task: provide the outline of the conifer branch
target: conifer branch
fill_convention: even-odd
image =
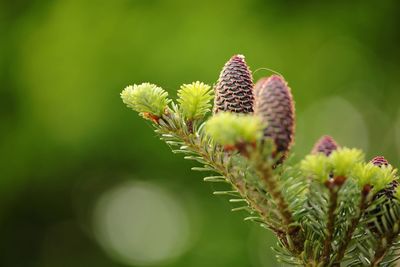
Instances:
[[[323,254],[322,255],[324,266],[326,266],[329,262],[332,249],[332,244],[335,227],[334,229],[336,215],[335,213],[337,209],[338,204],[337,199],[338,201],[338,189],[333,180],[329,180],[327,183],[327,186],[329,190],[329,205],[327,214],[327,218],[328,218],[326,227],[327,229],[327,236],[324,242]]]
[[[235,172],[229,172],[226,167],[226,163],[215,161],[208,152],[204,150],[202,146],[195,145],[208,141],[200,140],[200,137],[190,133],[191,132],[187,133],[181,129],[174,129],[172,126],[167,133],[176,135],[180,139],[181,139],[188,148],[200,156],[205,160],[207,164],[214,167],[214,171],[215,171],[229,180],[234,189],[234,190],[238,191],[240,195],[244,197],[249,204],[251,208],[255,210],[261,217],[265,225],[273,231],[280,236],[284,235],[285,231],[277,225],[273,225],[270,221],[268,217],[269,210],[267,209],[269,205],[265,197],[261,196],[256,187],[250,185],[245,183],[240,177],[236,177]],[[168,119],[164,122],[168,124]]]
[[[263,182],[268,192],[271,196],[272,200],[277,204],[277,210],[278,214],[282,221],[285,231],[285,236],[281,236],[281,240],[285,242],[289,246],[290,250],[297,254],[301,252],[304,240],[298,235],[300,227],[294,223],[293,216],[288,204],[284,197],[276,179],[273,174],[272,167],[264,162],[259,162],[256,167]]]
[[[388,219],[388,220],[383,227],[385,231],[378,233],[377,244],[374,255],[371,261],[371,267],[379,266],[380,264],[385,258],[389,251],[393,246],[396,241],[398,240],[400,232],[400,222],[399,205],[394,202],[392,207],[388,206],[391,205],[386,203],[384,210],[389,212],[383,215],[387,217],[381,219],[384,220]],[[398,196],[400,195],[400,191],[397,191],[396,194]],[[390,222],[391,219],[394,219],[394,221]]]
[[[400,191],[396,170],[381,155],[366,163],[363,151],[339,146],[331,136],[324,136],[318,140],[311,152],[299,163],[292,161],[290,151],[294,142],[295,110],[291,90],[283,77],[274,75],[260,79],[254,86],[251,72],[242,55],[235,55],[227,62],[222,70],[213,92],[210,86],[200,82],[182,85],[178,91],[177,104],[168,98],[168,93],[160,87],[150,83],[128,86],[121,93],[123,102],[145,119],[150,120],[163,141],[176,153],[185,154],[185,159],[196,161],[202,165],[191,169],[195,170],[216,173],[203,179],[210,182],[222,182],[232,185],[232,190],[214,192],[215,195],[233,196],[230,202],[244,204],[231,210],[244,210],[251,213],[245,220],[256,222],[273,232],[278,237],[278,245],[274,248],[278,261],[288,264],[312,267],[333,266],[391,266],[400,256],[400,243],[398,239],[400,232]],[[214,102],[213,114],[208,119],[206,114],[211,111],[211,102]]]
[[[342,242],[339,246],[335,262],[336,266],[340,266],[340,263],[344,256],[347,248],[358,225],[364,213],[368,206],[368,204],[367,200],[371,190],[371,188],[369,185],[365,185],[361,193],[361,196],[359,205],[356,216],[351,220],[350,225],[345,234],[344,238]]]
[[[270,194],[277,205],[279,214],[280,215],[286,229],[288,229],[285,231],[289,234],[293,232],[293,219],[287,203],[283,196],[276,180],[273,176],[271,167],[265,164],[260,163],[257,167],[261,178],[265,185],[269,194]]]
[[[392,246],[394,242],[398,236],[400,232],[399,224],[400,222],[397,222],[397,227],[391,232],[387,234],[381,236],[379,240],[378,246],[375,250],[375,254],[371,262],[371,267],[374,267],[379,266],[380,262],[381,263],[388,251]]]

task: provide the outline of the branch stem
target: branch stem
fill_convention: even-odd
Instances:
[[[260,174],[261,178],[265,185],[267,190],[276,204],[277,206],[277,212],[282,221],[285,228],[286,236],[280,236],[283,241],[285,242],[292,252],[296,254],[300,254],[303,248],[304,242],[301,236],[299,236],[300,227],[295,225],[294,224],[294,220],[288,204],[283,195],[281,191],[277,181],[273,175],[272,171],[271,166],[259,160],[258,159],[259,164],[256,165],[256,168]]]
[[[294,221],[288,205],[281,192],[277,183],[276,179],[273,177],[271,168],[269,166],[265,166],[265,164],[261,164],[258,168],[261,174],[261,177],[264,182],[268,192],[270,193],[277,206],[279,213],[289,234],[294,230],[293,226],[291,225]]]
[[[245,182],[241,176],[239,177],[233,172],[227,168],[224,159],[220,160],[216,160],[214,156],[211,155],[206,146],[202,145],[204,143],[201,136],[192,133],[194,129],[186,131],[183,126],[179,127],[179,123],[171,126],[167,120],[162,119],[168,134],[172,134],[182,141],[189,149],[203,158],[207,163],[211,167],[217,172],[226,178],[237,192],[245,199],[249,206],[259,214],[265,225],[273,231],[283,241],[287,244],[294,253],[298,254],[301,252],[303,241],[299,236],[300,227],[294,225],[294,221],[288,205],[282,194],[275,178],[272,174],[271,166],[264,163],[260,164],[259,171],[268,191],[272,197],[277,206],[277,215],[282,218],[283,226],[273,224],[269,218],[271,210],[270,204],[264,193],[259,191],[257,186]]]
[[[330,186],[329,189],[330,196],[329,201],[328,215],[327,228],[327,232],[328,234],[324,242],[324,247],[322,255],[323,261],[323,266],[327,266],[329,264],[331,251],[332,249],[332,244],[334,232],[334,225],[336,217],[335,212],[337,208],[338,190],[339,189],[335,186]]]
[[[379,244],[375,252],[374,258],[372,259],[370,267],[374,267],[379,266],[379,265],[382,261],[386,255],[386,254],[391,247],[398,236],[400,232],[400,227],[396,227],[395,230],[385,235],[381,236],[380,241],[379,239]],[[400,224],[400,220],[395,223]]]
[[[386,254],[387,250],[389,249],[392,244],[394,237],[395,236],[391,235],[388,237],[382,237],[379,244],[377,250],[376,248],[375,254],[370,266],[372,267],[379,266],[379,265],[383,259]]]
[[[226,167],[222,163],[216,162],[210,156],[207,152],[200,147],[195,144],[199,142],[198,137],[193,135],[188,135],[183,132],[178,130],[173,132],[175,134],[193,151],[199,155],[208,162],[207,163],[214,167],[216,171],[228,179],[232,185],[235,190],[239,192],[239,194],[245,198],[247,202],[261,217],[263,221],[266,225],[269,228],[279,236],[285,235],[285,231],[281,229],[277,226],[275,226],[268,222],[269,221],[267,216],[268,212],[267,208],[261,203],[266,201],[266,198],[261,196],[257,189],[249,184],[245,184],[234,176],[232,172],[227,171]]]
[[[349,228],[348,228],[342,243],[339,247],[338,252],[336,259],[336,263],[338,267],[340,263],[340,262],[343,258],[345,254],[345,252],[350,242],[353,235],[362,216],[367,207],[368,207],[367,200],[368,193],[364,191],[362,191],[359,206],[358,212],[357,214],[351,221]]]

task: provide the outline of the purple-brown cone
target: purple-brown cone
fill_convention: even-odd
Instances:
[[[264,131],[264,136],[272,138],[275,143],[277,151],[285,156],[289,150],[293,142],[294,138],[295,123],[294,104],[293,98],[290,89],[287,85],[286,81],[281,76],[273,75],[267,79],[263,78],[255,85],[255,104],[254,113],[262,118],[262,119],[267,125]]]
[[[377,156],[372,159],[371,160],[370,162],[376,166],[381,167],[382,165],[387,166],[389,165],[389,162],[382,156]]]
[[[377,222],[380,226],[382,223],[382,215],[375,215],[381,213],[382,207],[383,205],[386,209],[387,210],[391,208],[392,202],[395,197],[396,187],[397,189],[398,183],[399,184],[397,180],[394,180],[390,183],[389,183],[387,187],[379,191],[374,195],[373,200],[383,197],[387,198],[386,199],[381,205],[379,205],[373,210],[368,214],[377,217]],[[389,162],[382,156],[376,156],[369,162],[376,166],[380,167],[389,165]],[[368,223],[368,227],[372,232],[377,233],[379,232],[374,222]],[[391,227],[393,226],[393,222],[387,222],[388,226]]]
[[[270,77],[263,77],[258,80],[254,86],[253,93],[255,98],[257,98],[257,97],[261,90],[265,85],[264,84],[268,81]]]
[[[253,81],[251,72],[245,61],[244,56],[240,55],[234,55],[225,65],[222,70],[217,84],[215,88],[214,114],[223,111],[239,113],[253,113],[253,108],[254,97],[253,94]]]
[[[381,190],[375,194],[374,199],[375,199],[384,195],[388,198],[393,200],[395,192],[398,185],[398,181],[396,180],[394,180],[385,188]],[[370,160],[370,162],[376,166],[380,167],[389,165],[389,162],[382,156],[377,156]]]
[[[313,154],[322,153],[328,156],[335,150],[340,146],[336,143],[336,142],[331,136],[325,135],[326,136],[322,136],[315,144],[311,152]]]

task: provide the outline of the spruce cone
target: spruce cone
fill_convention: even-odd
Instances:
[[[325,135],[326,136],[322,136],[315,144],[311,152],[313,154],[322,153],[328,156],[335,150],[340,146],[336,143],[336,142],[331,136]]]
[[[379,191],[375,194],[374,199],[378,198],[384,195],[390,200],[394,198],[394,196],[396,189],[398,185],[398,181],[397,180],[393,180],[388,186],[388,187]],[[389,162],[382,156],[375,156],[370,162],[376,166],[380,167],[383,166],[388,166],[389,164]]]
[[[258,82],[255,89],[256,93],[254,113],[262,118],[262,119],[267,124],[267,126],[264,130],[264,136],[272,138],[274,140],[276,147],[276,152],[282,154],[284,159],[293,142],[294,136],[295,121],[294,104],[291,92],[285,80],[281,77],[276,75],[273,75],[267,79],[264,78]]]
[[[376,166],[381,167],[383,165],[388,166],[389,164],[389,162],[382,156],[377,156],[373,158],[370,162]]]
[[[383,197],[387,198],[386,199],[381,205],[379,205],[373,210],[369,213],[369,215],[373,215],[377,214],[381,212],[382,206],[385,206],[386,210],[390,208],[392,204],[392,200],[394,199],[395,192],[398,185],[398,181],[397,180],[393,180],[387,187],[379,191],[374,195],[373,200]],[[370,162],[376,166],[380,167],[383,166],[388,166],[389,162],[382,156],[375,156]],[[372,232],[377,233],[379,232],[375,224],[375,223],[372,222],[367,225]],[[378,215],[377,220],[378,224],[382,225],[382,215]],[[392,227],[393,222],[387,222],[390,228],[391,227]]]
[[[243,55],[234,55],[225,65],[222,70],[217,84],[215,88],[214,114],[220,111],[226,111],[238,113],[253,113],[253,108],[254,97],[253,94],[253,84],[252,75],[250,70],[246,63]]]

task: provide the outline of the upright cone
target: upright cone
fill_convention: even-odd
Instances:
[[[263,78],[255,85],[255,102],[254,113],[262,118],[262,120],[268,125],[264,130],[264,136],[272,138],[275,143],[277,152],[281,154],[285,157],[293,142],[294,138],[295,123],[294,104],[293,98],[289,87],[283,77],[277,75],[273,75],[267,79]]]
[[[325,135],[324,135],[316,142],[311,152],[313,154],[322,153],[328,156],[335,150],[340,146],[336,143],[336,142],[331,136]]]
[[[397,180],[393,180],[388,186],[388,187],[381,190],[375,194],[374,199],[375,199],[384,195],[389,199],[393,199],[394,197],[395,191],[398,185],[398,181]],[[382,156],[377,156],[372,159],[369,161],[373,164],[381,168],[383,166],[388,166],[390,165],[388,161]]]
[[[223,111],[239,113],[253,113],[253,108],[254,97],[253,94],[253,81],[251,72],[245,61],[244,55],[234,55],[225,65],[222,70],[217,84],[215,88],[214,114]]]
[[[388,166],[389,164],[389,162],[382,156],[377,156],[373,158],[370,162],[376,166],[380,167],[383,166]]]
[[[382,215],[376,215],[377,214],[381,213],[383,206],[387,210],[389,210],[392,204],[392,202],[395,197],[395,192],[398,185],[398,180],[393,180],[387,187],[375,193],[373,200],[383,197],[385,197],[385,201],[379,205],[374,208],[369,214],[374,215],[378,218],[376,222],[378,224],[383,228]],[[382,156],[377,156],[370,160],[370,164],[371,163],[381,168],[383,166],[390,166],[389,162]],[[368,223],[368,228],[375,233],[379,233],[378,228],[374,222]],[[386,223],[391,227],[394,225],[391,221]]]

